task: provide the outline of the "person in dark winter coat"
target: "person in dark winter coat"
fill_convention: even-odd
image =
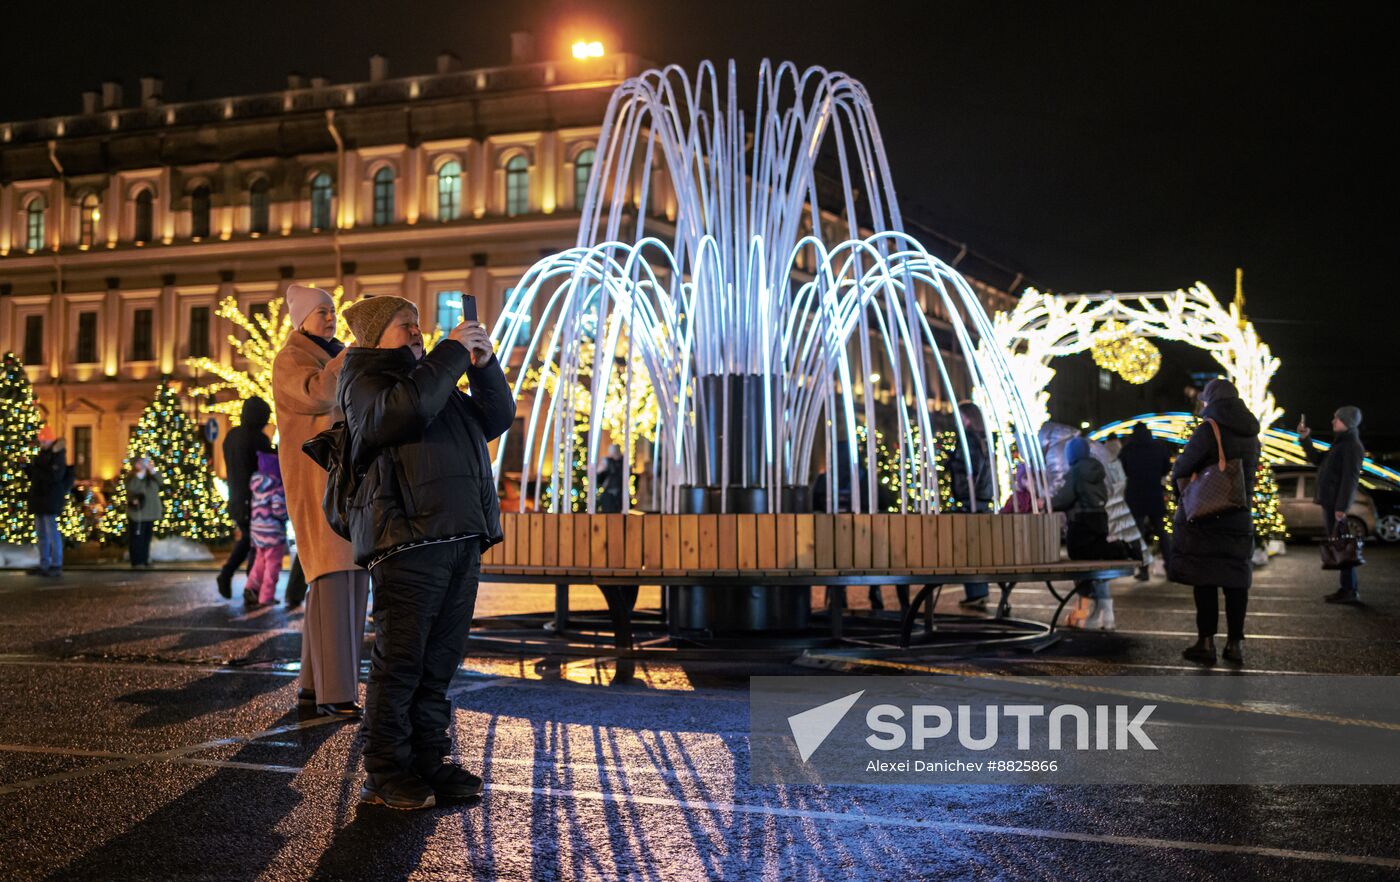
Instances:
[[[1167,443],[1154,437],[1145,424],[1137,422],[1119,454],[1119,461],[1123,468],[1127,479],[1124,495],[1127,505],[1138,525],[1144,543],[1149,549],[1154,540],[1159,540],[1161,553],[1164,559],[1169,551],[1167,535],[1164,530],[1166,509],[1162,479],[1170,473],[1172,464],[1172,451]],[[1147,565],[1143,565],[1138,574],[1140,581],[1148,578]]]
[[[988,450],[985,423],[980,408],[970,402],[961,402],[958,409],[966,440],[966,447],[958,440],[947,461],[947,466],[951,471],[950,481],[952,497],[965,513],[991,513],[996,511],[994,482]],[[980,609],[985,609],[989,592],[988,582],[964,584],[964,599],[959,602],[961,606]]]
[[[1297,430],[1308,459],[1319,466],[1315,502],[1322,507],[1324,520],[1331,536],[1335,536],[1346,523],[1346,514],[1354,499],[1365,454],[1358,430],[1363,417],[1358,407],[1344,405],[1335,412],[1332,422],[1334,433],[1333,444],[1325,454],[1314,447],[1309,427],[1301,422]],[[1340,587],[1336,593],[1326,596],[1328,603],[1359,604],[1359,587],[1355,566],[1340,569]]]
[[[1067,443],[1066,456],[1070,468],[1063,483],[1055,492],[1051,500],[1052,510],[1067,512],[1067,549],[1071,560],[1103,560],[1126,559],[1137,556],[1128,543],[1108,540],[1109,524],[1107,505],[1109,494],[1106,468],[1092,455],[1088,440],[1082,436],[1076,436]],[[1081,595],[1092,593],[1093,607],[1084,623],[1074,622],[1077,626],[1094,630],[1114,630],[1116,626],[1109,584],[1106,580],[1078,583],[1076,589]]]
[[[482,792],[482,780],[445,759],[451,753],[449,684],[462,660],[475,601],[482,551],[502,539],[497,493],[487,443],[507,431],[515,417],[515,403],[485,327],[472,321],[459,324],[425,357],[416,306],[400,297],[378,296],[355,303],[344,313],[357,341],[347,352],[337,388],[356,468],[365,470],[346,511],[356,562],[368,568],[374,584],[373,613],[375,636],[366,700],[365,782],[360,800],[405,809],[430,807],[440,798],[463,798]],[[455,387],[464,372],[469,377],[470,395]]]
[[[57,578],[62,576],[63,556],[63,539],[58,527],[58,518],[63,512],[67,495],[73,486],[74,470],[67,462],[64,439],[55,439],[46,429],[40,433],[40,450],[34,459],[25,468],[30,481],[28,500],[30,511],[34,516],[40,559],[38,567],[27,571],[29,574]]]
[[[1213,420],[1219,430],[1224,459],[1242,462],[1246,486],[1245,507],[1190,522],[1179,505],[1173,523],[1174,540],[1167,564],[1170,580],[1193,586],[1197,616],[1198,641],[1182,653],[1186,659],[1212,665],[1216,660],[1214,636],[1218,627],[1218,590],[1224,590],[1227,624],[1226,659],[1241,664],[1248,591],[1251,584],[1254,538],[1251,508],[1253,482],[1260,456],[1260,425],[1228,380],[1214,379],[1203,389],[1203,422],[1197,426],[1172,469],[1172,483],[1180,496],[1181,488],[1206,467],[1218,463],[1221,454],[1209,421]]]
[[[250,482],[258,467],[258,453],[273,453],[271,441],[264,431],[271,416],[271,407],[259,397],[255,396],[243,401],[240,425],[230,430],[222,443],[229,494],[228,512],[239,529],[239,536],[217,578],[218,593],[225,599],[232,597],[232,580],[236,571],[249,557],[252,539],[250,530],[251,508],[251,495]]]

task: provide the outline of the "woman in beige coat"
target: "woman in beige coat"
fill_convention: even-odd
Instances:
[[[273,392],[280,438],[279,455],[289,512],[297,538],[297,549],[309,588],[303,631],[300,704],[315,704],[319,714],[359,717],[358,684],[369,580],[368,573],[355,565],[351,545],[329,528],[322,507],[327,474],[301,450],[303,443],[343,417],[335,399],[345,345],[335,339],[336,315],[332,298],[322,289],[293,285],[286,290],[286,303],[294,329],[273,362]]]

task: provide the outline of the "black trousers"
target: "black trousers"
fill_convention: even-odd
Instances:
[[[452,751],[449,733],[451,706],[446,691],[464,656],[477,593],[480,565],[480,544],[474,538],[404,549],[371,568],[375,638],[367,687],[364,764],[369,775],[387,775],[411,769],[416,761],[435,764]]]
[[[149,555],[153,532],[153,522],[147,521],[128,521],[129,554],[131,566],[142,566],[149,563]]]
[[[1195,586],[1193,590],[1195,600],[1198,635],[1202,637],[1213,637],[1218,631],[1218,591],[1224,591],[1227,626],[1227,636],[1229,640],[1242,640],[1244,636],[1244,623],[1247,609],[1248,589],[1242,588],[1218,588],[1214,586]]]
[[[288,579],[288,583],[284,593],[284,601],[288,608],[296,608],[302,604],[308,591],[308,587],[299,556],[293,558],[291,570]]]
[[[221,575],[231,579],[239,567],[247,561],[250,572],[254,557],[250,554],[251,548],[251,539],[250,518],[235,520],[239,530],[239,537],[233,546],[228,559],[221,569]]]

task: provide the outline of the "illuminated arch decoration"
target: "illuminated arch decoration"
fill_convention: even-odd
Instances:
[[[652,478],[661,512],[679,511],[684,488],[718,487],[720,511],[734,510],[728,487],[763,492],[769,512],[785,511],[784,488],[809,486],[818,451],[824,451],[828,500],[837,499],[837,481],[869,492],[849,494],[851,511],[872,507],[877,495],[875,433],[856,429],[875,425],[877,399],[898,425],[900,486],[915,488],[918,510],[937,511],[939,498],[935,443],[929,401],[959,397],[918,295],[941,302],[971,386],[991,388],[989,422],[1021,428],[988,436],[989,454],[1004,460],[1015,446],[1030,462],[1039,500],[1044,498],[1043,464],[1024,405],[1001,348],[979,349],[974,341],[991,338],[993,327],[967,280],[905,233],[870,97],[859,82],[843,74],[763,62],[753,117],[741,113],[733,62],[726,82],[708,61],[691,77],[675,65],[628,80],[615,91],[602,126],[575,247],[537,262],[515,287],[492,334],[498,344],[531,329],[514,387],[518,399],[534,376],[522,447],[521,506],[542,510],[581,491],[594,512],[594,481],[581,488],[578,476],[596,473],[609,388],[623,387],[621,436],[612,435],[629,461],[636,430],[629,419],[637,366],[644,370],[658,408]],[[833,145],[841,184],[834,222],[820,210],[814,164],[826,142]],[[660,225],[644,211],[657,167],[665,169],[677,203],[674,224]],[[582,470],[573,457],[579,435],[585,435]],[[957,468],[972,470],[965,438]]]
[[[1048,386],[1056,371],[1049,365],[1055,358],[1090,350],[1099,338],[1100,328],[1111,322],[1121,323],[1131,337],[1156,338],[1183,342],[1209,352],[1239,390],[1242,399],[1264,427],[1274,424],[1283,414],[1268,386],[1280,363],[1249,322],[1243,319],[1236,305],[1223,306],[1203,282],[1188,289],[1155,293],[1055,295],[1029,288],[1011,313],[998,313],[994,319],[996,344],[1006,353],[1018,391],[1031,414],[1033,430],[1048,421]]]

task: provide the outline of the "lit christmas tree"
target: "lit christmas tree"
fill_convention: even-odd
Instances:
[[[0,495],[0,541],[22,544],[31,544],[37,541],[33,517],[28,505],[30,481],[23,464],[32,460],[39,452],[37,437],[42,421],[32,387],[20,361],[13,353],[5,353],[0,371]],[[71,494],[66,499],[64,511],[58,521],[61,534],[71,542],[82,542],[90,538],[88,527]]]
[[[179,536],[199,542],[212,543],[225,540],[231,535],[232,525],[224,503],[215,490],[212,473],[194,422],[184,413],[175,390],[166,382],[162,381],[151,404],[146,407],[132,436],[117,488],[99,528],[107,537],[116,538],[125,534],[127,524],[126,485],[136,460],[146,458],[151,461],[163,484],[162,492],[163,514],[153,529],[155,538]]]
[[[26,545],[36,542],[33,517],[27,505],[30,481],[24,467],[38,452],[37,436],[43,422],[32,389],[22,363],[14,353],[6,352],[0,367],[0,541]]]
[[[1289,536],[1279,505],[1279,489],[1274,472],[1273,464],[1269,460],[1261,458],[1255,477],[1253,505],[1253,521],[1256,544],[1263,547],[1271,540],[1286,540]]]

